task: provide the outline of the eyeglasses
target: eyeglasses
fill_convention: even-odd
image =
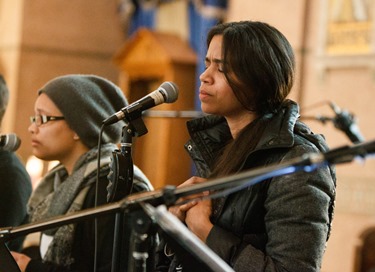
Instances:
[[[30,116],[30,120],[32,124],[35,123],[37,127],[41,126],[41,125],[46,123],[50,121],[55,121],[62,120],[66,119],[62,116],[52,116],[40,115]]]

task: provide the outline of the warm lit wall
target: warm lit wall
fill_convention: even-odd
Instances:
[[[17,93],[16,89],[17,85],[17,74],[19,59],[19,45],[21,40],[22,24],[21,26],[22,18],[22,0],[16,0],[14,1],[0,1],[0,71],[3,75],[11,92],[10,93],[10,99],[7,111],[2,124],[1,132],[3,133],[15,130],[14,129],[15,119],[15,112],[17,108],[16,103],[17,97]]]
[[[90,73],[100,75],[116,82],[118,78],[118,70],[115,66],[112,59],[115,53],[123,43],[125,39],[118,13],[118,6],[119,1],[115,0],[79,0],[71,1],[57,0],[53,1],[41,0],[26,1],[16,0],[14,1],[0,1],[1,18],[0,23],[0,72],[4,74],[11,90],[11,106],[5,118],[3,133],[14,132],[22,139],[22,144],[18,152],[24,161],[30,154],[30,139],[27,130],[29,123],[29,116],[33,114],[33,106],[38,88],[55,76],[72,73]]]

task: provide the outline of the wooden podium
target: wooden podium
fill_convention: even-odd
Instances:
[[[115,57],[115,62],[120,69],[120,77],[119,84],[130,103],[139,99],[156,89],[165,81],[173,81],[179,88],[179,96],[175,103],[158,105],[152,111],[168,112],[189,111],[194,110],[195,82],[196,54],[187,43],[176,35],[156,32],[146,29],[141,29],[128,40]],[[155,117],[144,115],[143,120],[148,130],[146,134],[133,140],[133,162],[141,168],[150,180],[156,189],[167,185],[178,185],[191,176],[191,161],[184,148],[184,144],[189,138],[186,128],[186,122],[190,117]]]

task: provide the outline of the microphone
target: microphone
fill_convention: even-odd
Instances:
[[[176,101],[178,97],[178,89],[177,85],[172,82],[167,81],[161,84],[158,89],[152,92],[146,96],[138,100],[123,108],[119,111],[103,121],[103,124],[108,125],[115,123],[123,119],[127,119],[129,121],[139,118],[142,112],[148,109],[163,103],[171,103]]]
[[[10,134],[0,135],[0,151],[4,150],[5,151],[11,151],[9,152],[15,151],[18,149],[21,143],[21,141],[17,136],[16,134],[12,133]]]
[[[336,115],[333,119],[334,126],[339,129],[343,131],[349,138],[352,142],[352,143],[356,143],[363,142],[364,140],[357,125],[356,125],[354,116],[346,110],[342,110],[336,105],[332,102],[329,102],[331,108],[332,108]]]

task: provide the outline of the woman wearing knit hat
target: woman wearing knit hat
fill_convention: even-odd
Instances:
[[[98,149],[97,145],[102,121],[128,104],[120,88],[104,78],[92,75],[67,75],[53,79],[38,91],[38,96],[35,103],[35,116],[31,117],[31,124],[28,130],[31,134],[33,154],[39,158],[47,161],[56,160],[60,163],[47,173],[33,193],[28,204],[30,222],[36,222],[42,219],[61,215],[95,206]],[[101,216],[97,221],[97,237],[95,237],[95,227],[94,220],[89,220],[45,231],[41,234],[40,247],[41,260],[32,259],[25,255],[13,252],[12,253],[22,271],[93,271],[95,252],[95,239],[97,238],[97,252],[96,257],[97,271],[110,271],[112,255],[114,227],[115,220],[113,215]],[[107,190],[110,159],[113,150],[117,148],[124,122],[119,122],[104,129],[100,156],[101,160],[100,177],[98,183],[97,205],[105,204],[107,200]],[[146,176],[134,165],[134,175],[133,192],[153,189]]]

